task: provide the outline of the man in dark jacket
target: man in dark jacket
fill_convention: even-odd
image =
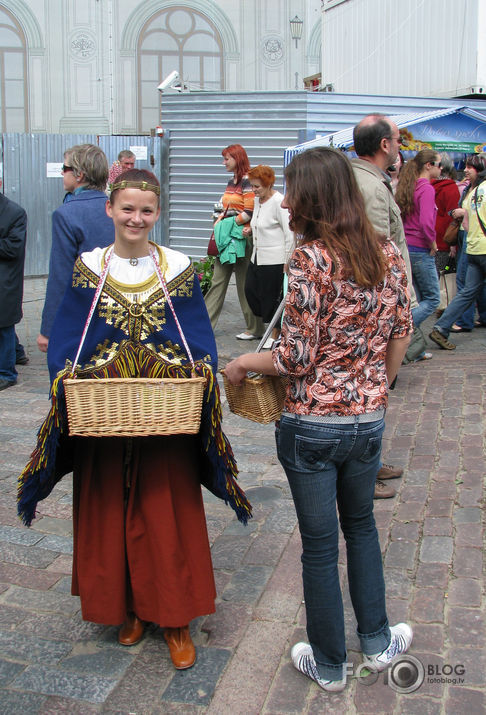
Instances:
[[[17,383],[16,358],[16,341],[15,326],[22,319],[23,277],[25,254],[27,217],[24,209],[0,193],[0,283],[2,294],[0,317],[0,391]]]

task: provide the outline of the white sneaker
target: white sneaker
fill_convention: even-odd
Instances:
[[[258,336],[256,336],[250,333],[247,332],[243,332],[237,335],[236,334],[236,339],[243,340],[251,340],[258,339]]]
[[[299,642],[292,647],[291,652],[291,656],[294,667],[302,673],[313,680],[323,689],[330,692],[340,692],[346,687],[346,676],[341,680],[325,680],[320,677],[313,654],[312,647],[308,644],[304,642]]]
[[[410,646],[413,636],[412,628],[407,623],[400,623],[390,628],[391,638],[389,646],[384,650],[378,654],[370,655],[363,654],[363,662],[372,672],[379,672],[384,670],[395,660],[402,654],[406,652]]]
[[[262,347],[262,349],[271,349],[273,345],[274,341],[274,340],[270,335],[266,340]]]

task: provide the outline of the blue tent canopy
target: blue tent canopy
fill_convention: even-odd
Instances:
[[[484,113],[464,106],[457,108],[449,108],[417,114],[402,114],[389,117],[398,125],[402,139],[401,149],[406,157],[411,156],[421,149],[430,148],[449,153],[455,162],[462,162],[465,154],[486,151],[486,108]],[[285,151],[284,158],[285,166],[289,163],[294,155],[317,146],[330,146],[354,153],[353,142],[353,127],[344,129],[289,148]]]

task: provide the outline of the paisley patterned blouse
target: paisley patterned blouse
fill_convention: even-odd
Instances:
[[[388,240],[383,247],[389,263],[389,269],[383,282],[371,289],[359,287],[353,280],[341,278],[325,248],[316,241],[295,249],[289,264],[289,284],[280,342],[273,349],[273,360],[279,374],[290,377],[284,410],[304,415],[352,415],[386,409],[388,386],[385,367],[386,348],[389,339],[400,338],[412,332],[410,301],[404,262],[395,244]]]

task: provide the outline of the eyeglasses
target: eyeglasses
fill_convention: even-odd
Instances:
[[[442,163],[439,161],[433,161],[429,163],[432,165],[430,166],[435,166],[439,168],[442,168]]]
[[[62,172],[65,173],[71,171],[73,171],[73,167],[71,167],[67,165],[63,164],[62,167]]]

